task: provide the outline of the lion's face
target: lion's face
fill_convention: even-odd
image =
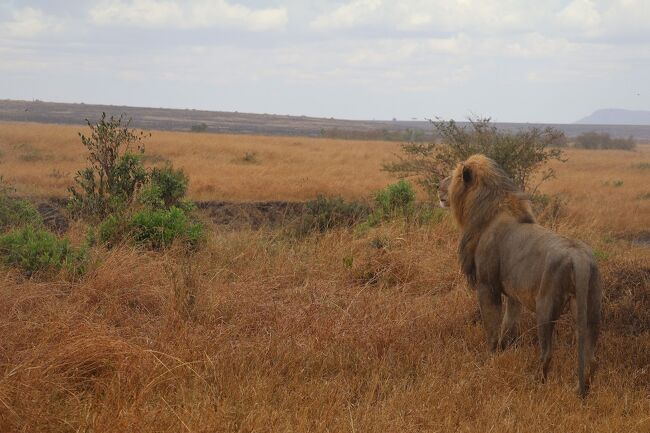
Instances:
[[[449,188],[451,181],[451,175],[442,180],[439,184],[438,189],[438,195],[440,206],[443,208],[449,208]]]
[[[477,154],[458,164],[453,171],[447,183],[446,203],[451,209],[456,221],[462,229],[470,218],[474,220],[493,217],[504,212],[509,214],[521,222],[534,222],[534,218],[527,198],[502,169],[492,160],[482,155]]]

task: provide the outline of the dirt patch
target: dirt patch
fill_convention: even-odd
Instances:
[[[287,225],[295,222],[301,218],[305,208],[305,203],[301,202],[272,201],[262,202],[236,202],[214,201],[203,201],[196,203],[198,209],[205,214],[217,225],[225,225],[234,228],[250,228],[257,229],[263,227],[269,227],[274,228]]]
[[[64,233],[69,228],[69,219],[66,210],[66,204],[65,200],[57,199],[49,199],[51,200],[36,203],[36,207],[42,218],[45,226],[47,229],[56,233]]]
[[[642,231],[631,233],[623,234],[616,237],[619,239],[625,240],[635,245],[645,246],[650,247],[650,230],[642,230]]]

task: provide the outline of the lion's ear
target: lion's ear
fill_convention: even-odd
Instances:
[[[468,184],[472,181],[473,175],[472,171],[471,170],[468,166],[463,166],[462,174],[464,183]]]

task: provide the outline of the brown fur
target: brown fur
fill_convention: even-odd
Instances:
[[[538,225],[532,213],[529,200],[495,162],[482,155],[474,155],[456,167],[448,182],[441,182],[441,204],[449,203],[462,234],[458,250],[461,267],[471,286],[477,289],[482,317],[490,349],[504,348],[516,338],[516,322],[522,304],[536,313],[540,343],[542,350],[542,378],[546,379],[551,357],[551,343],[554,324],[570,299],[575,298],[577,306],[578,361],[579,391],[581,396],[585,396],[595,367],[594,353],[600,325],[601,291],[600,275],[592,252],[585,244],[562,237]],[[502,294],[506,297],[505,316],[501,317]],[[589,367],[589,374],[585,377],[585,362]]]

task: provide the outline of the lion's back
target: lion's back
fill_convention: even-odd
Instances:
[[[483,233],[476,252],[477,275],[480,280],[501,282],[506,293],[521,292],[524,298],[523,293],[535,292],[542,284],[543,278],[552,278],[557,285],[565,286],[567,293],[573,293],[573,267],[576,260],[585,262],[595,267],[595,260],[590,248],[582,242],[570,239],[558,234],[535,223],[521,223],[507,217],[505,220],[492,225]],[[530,307],[533,299],[520,299]]]

